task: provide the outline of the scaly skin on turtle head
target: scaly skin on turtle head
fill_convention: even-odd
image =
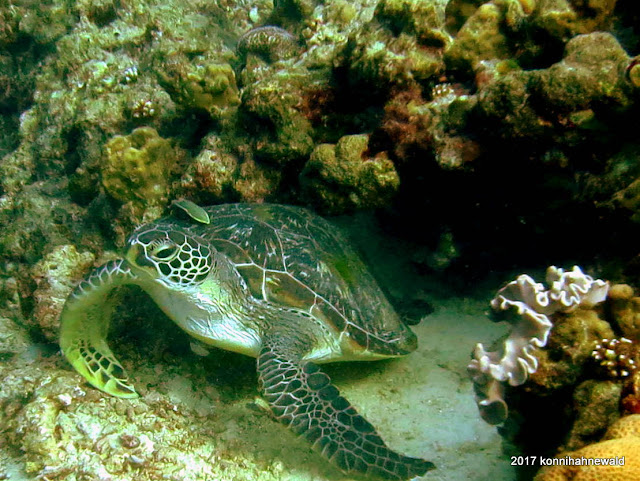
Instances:
[[[212,249],[207,241],[202,239],[186,230],[169,223],[158,223],[139,227],[130,237],[125,257],[132,269],[142,276],[146,273],[150,278],[154,278],[168,286],[191,286],[198,285],[206,279],[212,267],[213,262]]]

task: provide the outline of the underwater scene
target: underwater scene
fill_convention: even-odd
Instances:
[[[0,480],[23,481],[405,481],[640,481],[640,18],[640,1],[629,0],[0,0]]]

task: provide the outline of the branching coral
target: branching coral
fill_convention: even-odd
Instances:
[[[497,311],[510,311],[517,315],[511,320],[513,328],[501,347],[496,351],[486,351],[481,343],[476,345],[468,370],[473,380],[479,409],[484,420],[492,424],[499,424],[507,418],[508,410],[504,397],[504,382],[514,387],[523,384],[538,367],[538,360],[533,351],[545,346],[553,325],[548,316],[558,312],[570,312],[581,306],[592,306],[605,300],[610,284],[601,280],[596,280],[585,274],[576,266],[569,272],[551,265],[547,271],[546,282],[551,287],[547,288],[542,284],[535,282],[529,275],[522,275],[499,290],[496,296],[491,302],[492,308]]]

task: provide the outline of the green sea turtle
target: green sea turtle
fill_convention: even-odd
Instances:
[[[318,363],[346,360],[373,360],[405,355],[418,347],[415,335],[403,324],[356,253],[330,223],[302,208],[279,205],[228,204],[204,208],[179,200],[176,215],[137,228],[128,240],[124,259],[111,261],[92,271],[71,293],[61,315],[61,348],[68,360],[93,386],[116,397],[131,398],[138,395],[105,340],[113,307],[108,294],[114,287],[126,284],[138,285],[152,297],[159,307],[187,333],[206,344],[256,357],[260,389],[278,419],[312,444],[314,448],[344,472],[394,480],[409,479],[435,468],[429,461],[404,456],[389,449],[370,423],[360,416],[319,368]]]

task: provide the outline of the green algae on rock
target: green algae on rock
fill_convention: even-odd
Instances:
[[[611,313],[615,321],[617,327],[624,337],[632,341],[640,342],[640,297],[635,295],[635,291],[632,286],[625,284],[617,284],[612,287],[609,295],[611,308]]]
[[[440,50],[434,49],[421,48],[415,36],[402,33],[396,37],[389,30],[378,29],[369,29],[354,35],[347,50],[346,62],[350,81],[355,85],[364,87],[363,94],[375,97],[394,89],[405,89],[415,86],[416,82],[424,83],[437,77],[444,69],[444,64]]]
[[[448,0],[439,0],[427,2],[420,0],[382,0],[377,6],[375,16],[380,22],[388,26],[396,35],[402,31],[415,36],[420,45],[440,47],[444,46],[450,42],[451,38],[445,29],[445,10]]]
[[[612,110],[628,109],[635,104],[634,90],[625,77],[625,71],[631,60],[613,35],[604,31],[576,36],[567,43],[563,60],[546,69],[533,73],[533,90],[543,103],[545,109],[572,111],[588,108]]]
[[[504,30],[505,12],[501,5],[491,1],[482,5],[464,24],[454,40],[446,51],[446,58],[448,66],[454,70],[471,71],[475,69],[480,61],[486,60],[511,58],[512,54],[508,37]]]

